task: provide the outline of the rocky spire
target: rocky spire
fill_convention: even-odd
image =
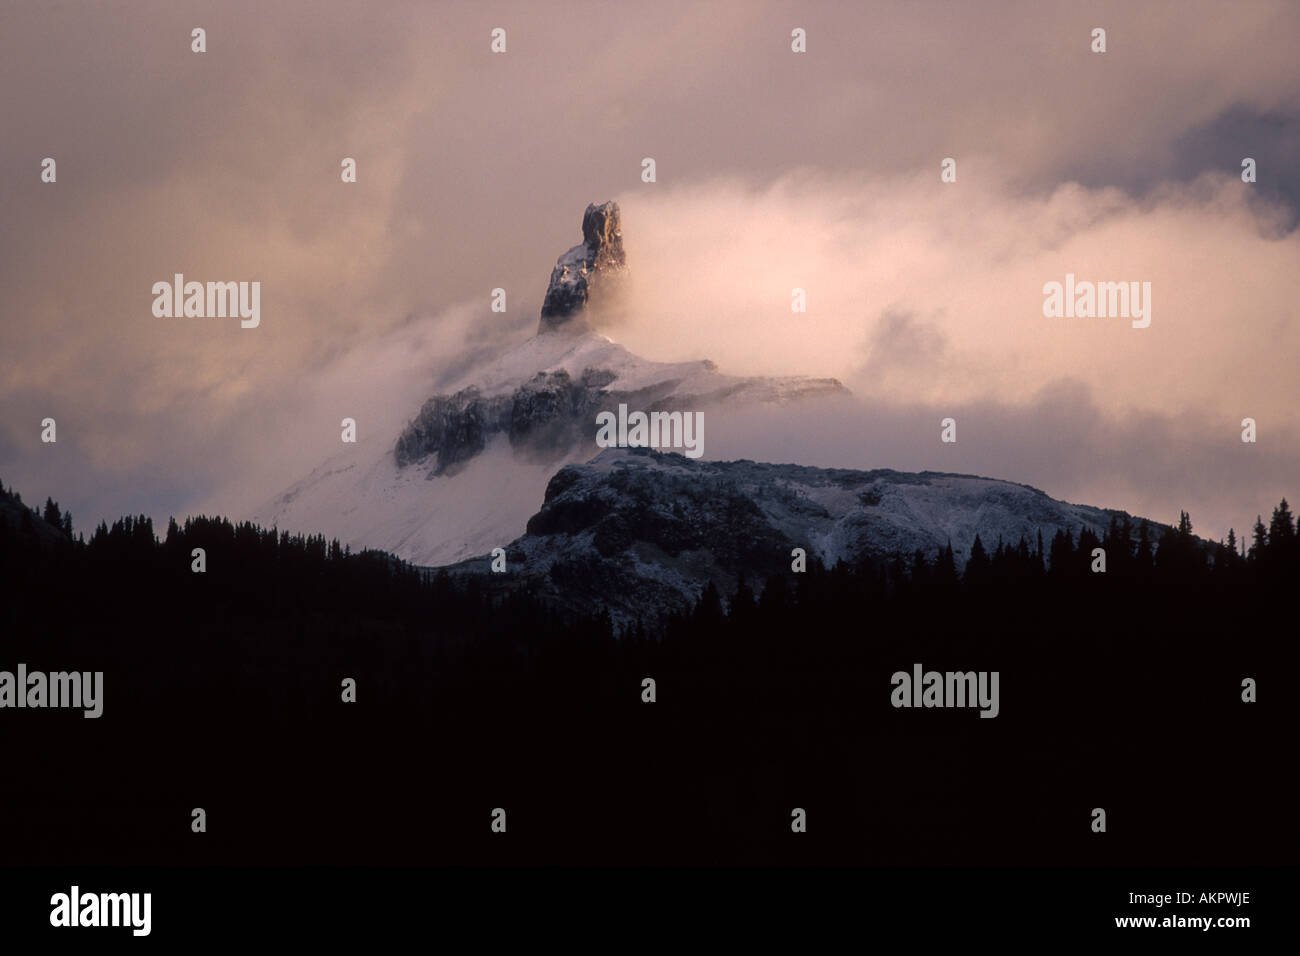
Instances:
[[[583,310],[595,292],[605,290],[611,279],[627,269],[622,243],[620,211],[616,202],[609,201],[602,204],[591,204],[586,208],[582,223],[584,243],[573,247],[561,256],[552,272],[541,312],[539,333],[554,329],[571,320]]]

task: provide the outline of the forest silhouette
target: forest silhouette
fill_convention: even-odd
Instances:
[[[0,776],[0,809],[8,823],[0,854],[5,863],[769,863],[1262,864],[1283,862],[1294,841],[1295,601],[1300,562],[1296,523],[1285,500],[1242,541],[1198,539],[1186,514],[1170,529],[1116,520],[1101,539],[1088,531],[1013,542],[977,540],[960,568],[952,551],[777,575],[724,594],[709,584],[692,611],[616,625],[606,612],[562,613],[523,587],[503,590],[485,576],[418,569],[387,554],[208,516],[171,522],[161,537],[145,515],[99,525],[86,541],[54,500],[34,510],[0,484],[0,669],[104,671],[104,717],[29,709],[0,711],[8,772]],[[917,664],[942,670],[999,670],[1002,700],[998,718],[982,721],[974,710],[891,708],[889,675]],[[505,808],[507,833],[492,833],[490,813]],[[807,833],[791,832],[793,809],[807,811]],[[205,809],[208,832],[191,831],[192,809]],[[1107,832],[1092,832],[1093,808],[1106,809]],[[356,703],[342,702],[342,681],[356,681]],[[191,571],[194,548],[205,550],[206,572]],[[1244,680],[1257,682],[1258,701],[1243,701]],[[1106,572],[1094,572],[1096,547],[1106,550]],[[655,681],[655,702],[643,701],[646,677]]]

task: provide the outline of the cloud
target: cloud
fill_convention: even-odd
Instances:
[[[881,179],[865,184],[811,175],[790,176],[762,188],[733,179],[622,197],[633,303],[618,327],[619,338],[635,350],[674,360],[706,354],[724,367],[751,373],[833,374],[865,396],[955,402],[990,397],[1023,404],[1049,383],[1070,376],[1088,384],[1105,412],[1212,410],[1233,421],[1248,415],[1278,423],[1296,423],[1291,356],[1300,352],[1300,324],[1294,321],[1300,278],[1291,266],[1300,256],[1300,235],[1260,233],[1257,206],[1238,178],[1206,175],[1190,183],[1168,183],[1146,198],[1067,182],[1047,196],[1023,195],[989,168],[971,164],[956,184],[942,185],[936,175]],[[1043,286],[1072,274],[1091,281],[1139,281],[1152,283],[1152,326],[1137,330],[1124,318],[1045,318]],[[866,369],[861,360],[863,338],[886,351]],[[791,289],[807,289],[808,312],[791,312]]]
[[[864,185],[811,174],[786,177],[764,188],[732,179],[625,199],[624,228],[634,289],[616,332],[634,350],[668,360],[708,355],[728,371],[836,375],[854,390],[861,405],[790,416],[766,414],[749,430],[726,419],[710,427],[709,457],[739,456],[850,466],[962,470],[1036,484],[1056,496],[1128,510],[1171,523],[1183,507],[1215,538],[1272,507],[1300,472],[1300,426],[1292,358],[1300,352],[1300,279],[1288,265],[1300,258],[1300,235],[1259,228],[1273,212],[1233,176],[1203,175],[1188,183],[1168,182],[1142,196],[1066,183],[1047,196],[1025,195],[976,164],[967,179],[946,187],[936,177],[887,178]],[[1045,319],[1042,288],[1071,272],[1081,279],[1152,282],[1152,327],[1135,330],[1127,319]],[[962,440],[950,450],[937,445],[938,421],[957,416]],[[1244,417],[1268,423],[1270,435],[1255,446],[1239,441]],[[808,313],[790,311],[793,286],[807,288]]]
[[[1275,183],[1295,178],[1294,124],[1300,93],[1290,38],[1300,32],[1300,10],[1290,3],[1041,5],[1033,3],[865,6],[663,2],[648,8],[586,1],[555,5],[322,2],[313,4],[125,2],[68,8],[33,5],[8,10],[0,37],[0,169],[5,215],[0,227],[0,475],[32,496],[54,494],[82,520],[244,506],[315,467],[346,413],[369,428],[399,428],[428,388],[532,329],[554,257],[574,243],[587,202],[620,198],[636,297],[616,328],[620,341],[655,358],[712,358],[731,372],[838,374],[880,415],[947,408],[1017,410],[1031,417],[1058,382],[1078,381],[1095,412],[1056,423],[1091,436],[1094,422],[1160,422],[1211,445],[1248,414],[1260,419],[1261,459],[1296,427],[1290,359],[1297,351],[1294,215]],[[1153,282],[1155,314],[1150,330],[1042,319],[1040,286],[1067,273]],[[198,280],[261,280],[262,327],[151,317],[151,285],[178,271]],[[1023,427],[1021,465],[1032,470],[1059,453],[1059,435]],[[1239,183],[1237,152],[1262,159],[1259,190]],[[1116,465],[1139,477],[1152,456],[1130,441]],[[1108,28],[1110,53],[1090,55],[1086,38],[1098,22]],[[39,419],[59,418],[59,447],[39,444]],[[888,445],[904,467],[929,438]],[[357,158],[359,182],[344,186],[337,178],[342,157]],[[489,30],[508,29],[509,54],[488,53]],[[808,54],[788,50],[794,20],[808,31]],[[939,160],[958,159],[958,183],[939,184]],[[639,182],[641,157],[657,158],[659,183]],[[58,184],[38,181],[43,156],[58,159]],[[508,289],[508,314],[489,312],[492,288]],[[208,29],[208,53],[189,52],[193,26]],[[793,286],[808,289],[808,313],[789,312]],[[1230,492],[1248,498],[1258,477],[1243,473]],[[1156,451],[1191,453],[1192,439]]]
[[[887,370],[904,368],[913,369],[931,364],[941,356],[947,344],[944,334],[935,327],[920,320],[914,313],[887,307],[871,329],[865,350],[866,360],[861,372],[864,377]]]

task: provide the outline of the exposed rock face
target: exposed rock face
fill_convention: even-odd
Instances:
[[[480,453],[493,435],[505,432],[514,450],[530,452],[534,458],[548,460],[564,456],[585,441],[594,445],[595,415],[613,397],[615,406],[622,393],[608,393],[604,387],[614,379],[611,372],[588,369],[575,381],[564,369],[540,372],[512,393],[485,397],[473,386],[449,396],[439,394],[427,400],[399,438],[394,452],[399,466],[416,463],[432,455],[437,456],[430,474],[439,475]]]
[[[561,326],[582,312],[594,293],[612,291],[612,285],[620,274],[626,270],[626,260],[622,242],[620,210],[616,202],[588,205],[582,223],[584,242],[571,248],[559,258],[552,272],[540,316],[539,333]]]
[[[436,395],[427,400],[416,417],[399,436],[395,449],[396,462],[402,466],[418,461],[433,453],[438,455],[435,472],[440,474],[459,462],[467,460],[482,451],[489,435],[500,430],[501,398],[484,399],[477,388],[469,387],[451,395]]]
[[[552,462],[577,452],[596,454],[596,415],[603,411],[615,412],[621,404],[647,412],[686,412],[721,405],[745,405],[838,396],[846,392],[838,380],[803,378],[776,379],[716,377],[715,387],[699,392],[684,387],[680,376],[667,376],[634,389],[610,388],[620,377],[609,369],[588,367],[576,378],[563,369],[541,371],[512,392],[485,396],[473,385],[450,395],[436,395],[427,400],[397,440],[394,455],[399,467],[415,464],[436,455],[428,475],[441,475],[482,452],[494,434],[507,434],[511,448],[533,461]]]

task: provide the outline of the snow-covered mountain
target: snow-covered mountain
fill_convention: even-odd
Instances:
[[[587,207],[583,219],[583,242],[560,256],[551,275],[536,335],[514,348],[465,372],[447,391],[428,398],[400,434],[350,445],[251,515],[261,525],[337,537],[355,548],[381,548],[419,565],[442,565],[484,553],[521,535],[529,517],[541,506],[546,486],[558,468],[595,455],[596,413],[624,404],[643,411],[692,411],[766,403],[782,404],[848,394],[835,378],[740,377],[723,374],[709,360],[669,363],[643,359],[593,329],[587,320],[605,297],[619,294],[619,278],[627,271],[618,205],[611,202]]]
[[[281,494],[253,517],[263,525],[336,537],[355,548],[378,548],[424,566],[453,565],[457,573],[487,573],[491,550],[507,547],[508,575],[490,574],[493,586],[525,586],[575,608],[606,607],[621,617],[688,606],[710,579],[728,594],[742,575],[756,582],[789,568],[793,548],[829,566],[842,559],[929,555],[950,544],[962,564],[977,533],[989,547],[1088,528],[1101,537],[1115,512],[1058,501],[1035,489],[1007,481],[932,472],[858,471],[787,465],[699,460],[643,449],[596,448],[596,414],[618,407],[673,412],[810,401],[848,394],[836,379],[726,376],[710,360],[670,363],[645,360],[595,330],[588,320],[606,297],[617,297],[626,269],[618,206],[590,205],[583,216],[583,242],[561,255],[551,275],[536,335],[477,365],[421,404],[400,433],[349,447]]]
[[[482,573],[499,586],[522,586],[574,608],[606,607],[622,620],[691,606],[710,579],[724,595],[733,593],[739,576],[759,585],[770,575],[790,571],[794,547],[832,567],[838,560],[888,559],[921,550],[930,558],[951,542],[959,568],[965,562],[977,533],[991,552],[999,540],[1015,547],[1023,537],[1032,549],[1040,533],[1047,543],[1062,528],[1076,538],[1083,527],[1102,537],[1113,518],[1123,519],[1126,513],[1058,501],[1027,485],[973,476],[931,472],[864,471],[736,461],[696,460],[643,448],[605,450],[588,463],[563,467],[549,482],[541,509],[528,520],[526,533],[506,547],[506,574],[490,574],[490,556],[457,564],[457,573]]]

